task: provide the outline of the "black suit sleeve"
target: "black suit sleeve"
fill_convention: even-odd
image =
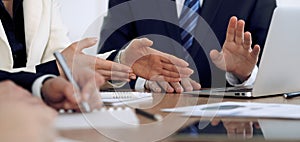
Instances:
[[[32,85],[36,79],[44,75],[45,74],[40,73],[34,74],[35,73],[22,72],[14,73],[10,73],[2,71],[0,71],[0,81],[9,80],[13,81],[13,82],[27,90],[31,92],[32,92]]]
[[[58,76],[60,75],[59,72],[56,62],[56,60],[52,60],[54,61],[50,61],[36,66],[36,72],[46,74],[52,74]]]
[[[105,17],[103,25],[101,31],[101,35],[99,47],[99,53],[104,53],[112,50],[116,50],[118,51],[134,38],[136,38],[136,34],[133,23],[129,23],[125,25],[122,25],[128,20],[133,19],[132,15],[130,12],[130,8],[129,4],[125,3],[128,0],[110,0],[109,3],[109,7],[108,16]],[[110,60],[114,60],[115,56],[116,56],[117,52],[115,52],[107,59]],[[122,4],[121,6],[119,5]]]

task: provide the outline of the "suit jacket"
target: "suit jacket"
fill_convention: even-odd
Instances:
[[[63,26],[60,17],[59,4],[54,0],[23,0],[24,15],[25,37],[26,41],[27,63],[25,68],[13,69],[13,59],[11,49],[3,27],[0,20],[0,46],[1,50],[0,55],[0,70],[4,70],[10,72],[25,71],[35,72],[35,66],[39,64],[47,62],[54,59],[53,53],[56,51],[60,51],[67,47],[70,43],[70,42],[67,36],[67,30]]]
[[[211,62],[209,58],[209,51],[222,46],[225,40],[228,22],[231,16],[236,16],[241,19],[245,20],[246,24],[245,30],[251,32],[253,37],[253,43],[261,45],[263,49],[273,11],[276,6],[276,0],[205,0],[201,9],[200,14],[203,20],[199,20],[194,35],[199,40],[194,40],[192,47],[188,49],[189,57],[185,59],[190,63],[190,66],[197,72],[192,78],[201,83],[202,87],[209,87],[213,84],[217,86],[224,86],[225,74],[215,67]],[[147,37],[154,41],[154,48],[177,56],[183,59],[186,55],[186,51],[181,46],[180,30],[176,7],[174,0],[110,0],[109,5],[110,9],[108,15],[105,19],[101,32],[100,53],[109,51],[114,49],[118,50],[125,45],[131,40],[138,37]],[[113,59],[115,55],[113,55],[108,59]]]

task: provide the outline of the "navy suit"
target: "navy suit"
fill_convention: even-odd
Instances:
[[[118,50],[126,45],[131,40],[138,37],[147,37],[154,41],[154,45],[153,48],[184,58],[184,49],[177,47],[181,46],[180,29],[178,25],[179,20],[178,19],[176,7],[174,0],[135,0],[135,2],[124,0],[109,0],[109,7],[110,9],[108,15],[105,19],[101,34],[100,48],[99,52],[103,53],[114,49]],[[245,20],[246,24],[245,30],[252,32],[253,43],[258,44],[263,48],[273,12],[276,6],[276,0],[205,0],[199,13],[211,28],[215,35],[208,35],[209,29],[203,25],[207,24],[199,19],[195,33],[200,39],[199,43],[194,40],[192,47],[188,49],[191,58],[186,59],[197,72],[192,78],[201,83],[202,87],[211,87],[211,83],[216,84],[220,82],[218,86],[224,86],[223,81],[215,80],[212,81],[212,77],[224,80],[225,76],[223,72],[219,70],[213,65],[207,56],[210,50],[222,46],[225,40],[228,23],[231,16],[236,16],[240,19]],[[114,59],[116,54],[114,54],[109,57],[110,60]],[[218,72],[216,74],[212,72]]]

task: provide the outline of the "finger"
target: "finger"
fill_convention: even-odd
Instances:
[[[237,128],[236,130],[236,134],[238,134],[238,136],[242,136],[246,134],[246,130],[242,127],[243,128]]]
[[[210,53],[210,57],[213,62],[216,66],[222,70],[226,70],[226,65],[225,60],[223,54],[220,53],[216,50],[212,50]]]
[[[246,32],[244,35],[244,39],[245,37],[244,42],[244,48],[248,51],[251,49],[252,41],[251,33],[250,32]]]
[[[186,67],[190,65],[185,61],[184,60],[172,55],[164,53],[159,51],[158,53],[160,53],[161,59],[162,62],[167,63],[173,64],[180,67]]]
[[[83,99],[84,101],[88,101],[89,99],[94,97],[94,94],[97,98],[99,95],[98,96],[100,88],[105,82],[104,79],[100,74],[93,72],[94,74],[95,75],[86,80],[87,81],[83,83],[85,84],[82,84],[81,90],[82,90],[81,94],[83,95]]]
[[[235,32],[237,25],[237,17],[233,16],[234,17],[231,17],[228,25],[226,39],[227,41],[231,41],[233,42],[235,38]]]
[[[61,105],[64,106],[62,108],[66,110],[80,110],[80,108],[78,104],[78,103],[65,102]]]
[[[193,90],[200,90],[201,88],[201,84],[191,79],[190,78],[190,82],[193,88]]]
[[[220,120],[216,119],[217,120],[212,120],[211,123],[212,126],[217,126],[220,122]]]
[[[81,99],[82,98],[78,95],[76,95],[76,93],[72,84],[63,79],[62,79],[60,84],[56,86],[61,86],[63,97],[65,97],[67,100],[68,101],[75,104],[77,103],[77,99],[79,102]]]
[[[180,83],[178,82],[172,82],[170,83],[173,88],[175,89],[175,92],[180,93],[184,91],[184,90]]]
[[[235,40],[237,44],[242,45],[243,45],[244,41],[244,30],[245,22],[243,20],[239,20],[237,24],[237,27],[235,36]]]
[[[161,87],[162,89],[168,93],[173,93],[175,89],[175,88],[172,87],[168,82],[164,81],[158,81],[158,83]]]
[[[253,136],[253,128],[251,124],[249,127],[248,125],[245,129],[246,137],[248,138],[252,138]]]
[[[185,78],[191,75],[191,73],[192,75],[194,71],[191,69],[187,67],[180,67],[173,64],[167,63],[162,63],[163,69],[164,69],[171,72],[177,73],[177,74],[181,76],[179,77]]]
[[[113,71],[111,70],[116,71],[118,71],[130,73],[134,71],[129,67],[125,65],[116,63],[111,61],[105,60],[98,58],[97,58],[95,67],[97,71],[98,70],[100,69],[104,70]]]
[[[98,70],[97,72],[102,75],[105,79],[106,80],[113,80],[124,81],[128,81],[126,82],[130,81],[129,77],[129,73],[120,72],[112,71],[102,70]],[[134,78],[135,78],[135,76],[131,77]]]
[[[236,134],[235,129],[227,129],[227,134],[228,138],[235,138],[236,136]]]
[[[210,57],[212,61],[221,61],[222,60],[222,56],[221,53],[214,49],[215,50],[211,50],[210,53]]]
[[[183,87],[185,91],[192,91],[193,89],[193,87],[189,79],[187,77],[186,79],[182,79],[181,84]]]
[[[259,45],[255,45],[254,48],[253,48],[251,53],[250,54],[252,57],[256,59],[256,57],[257,59],[260,52],[260,46]]]
[[[129,47],[133,48],[137,48],[138,51],[138,48],[147,47],[149,47],[153,45],[153,41],[150,40],[146,38],[139,38],[141,39],[136,39],[132,40],[130,44],[129,43]]]
[[[160,93],[162,91],[161,88],[156,81],[146,81],[146,88],[151,90],[157,93]]]
[[[152,78],[148,79],[152,81],[167,82],[178,82],[182,79],[181,78],[177,78],[169,77],[161,75],[154,75],[150,77]]]
[[[74,43],[74,45],[77,45],[76,48],[78,52],[81,52],[83,49],[88,48],[95,45],[98,41],[98,39],[96,38],[86,38],[84,39]]]
[[[181,81],[181,78],[165,77],[163,77],[164,79],[163,80],[167,82],[177,82]],[[161,79],[157,79],[157,81],[161,81]]]

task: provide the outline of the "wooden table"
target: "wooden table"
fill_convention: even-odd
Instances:
[[[192,105],[201,104],[214,103],[224,101],[247,102],[271,103],[294,104],[300,104],[300,97],[295,98],[287,100],[280,96],[264,98],[254,99],[223,98],[201,97],[196,97],[191,95],[175,94],[167,94],[155,93],[153,99],[152,103],[141,104],[139,107],[144,109],[148,112],[161,114],[164,118],[164,120],[160,122],[153,121],[142,116],[138,115],[141,124],[140,127],[129,129],[103,130],[101,133],[94,129],[86,130],[70,130],[58,131],[60,136],[76,140],[83,141],[93,142],[106,141],[135,141],[139,142],[144,141],[181,141],[179,140],[175,140],[172,136],[177,130],[195,122],[200,118],[188,118],[179,116],[178,114],[161,112],[160,109],[165,108],[170,108],[182,106],[188,106]],[[214,137],[211,139],[207,139],[210,141],[224,141],[227,139]],[[237,121],[253,121],[250,119],[237,119]],[[101,135],[104,133],[110,133],[108,134]]]

